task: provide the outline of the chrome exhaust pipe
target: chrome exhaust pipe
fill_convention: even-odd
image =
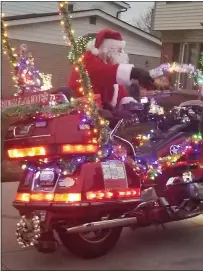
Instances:
[[[117,219],[100,221],[96,222],[87,223],[82,225],[69,228],[66,228],[67,232],[67,233],[71,234],[80,233],[84,233],[99,230],[108,229],[118,227],[125,227],[133,225],[137,223],[137,218],[135,217],[131,217],[133,218],[121,218]]]

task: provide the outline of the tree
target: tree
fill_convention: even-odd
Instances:
[[[151,32],[152,17],[153,13],[153,9],[149,9],[144,15],[140,16],[140,18],[139,19],[135,21],[134,25],[138,28],[142,30],[147,32]]]

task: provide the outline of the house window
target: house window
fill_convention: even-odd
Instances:
[[[181,44],[179,43],[174,43],[173,46],[173,51],[172,62],[179,62],[180,60],[180,52]]]
[[[90,24],[95,25],[96,25],[96,16],[90,16],[89,21]]]
[[[73,4],[68,4],[68,10],[69,12],[73,12],[74,8],[73,10]]]

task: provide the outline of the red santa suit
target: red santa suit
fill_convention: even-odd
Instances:
[[[84,57],[83,61],[86,69],[89,75],[94,93],[101,95],[101,99],[103,103],[110,103],[114,106],[119,104],[126,103],[132,100],[136,102],[133,98],[128,96],[127,90],[123,87],[130,85],[131,81],[130,76],[133,65],[129,64],[109,64],[105,63],[101,57],[99,57],[99,51],[101,47],[104,53],[111,45],[111,48],[118,48],[122,49],[125,47],[125,43],[122,39],[120,33],[109,30],[103,30],[98,33],[96,40],[89,43],[87,47],[87,51],[84,53]],[[73,68],[69,78],[68,87],[76,91],[80,97],[79,87],[80,89],[79,76],[78,71]]]

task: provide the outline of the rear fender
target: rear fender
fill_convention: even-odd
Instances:
[[[82,192],[92,191],[97,190],[95,191],[106,189],[105,182],[102,170],[102,166],[101,162],[92,162],[90,163],[86,163],[81,166],[80,170],[79,170],[72,176],[75,180],[75,185],[71,188],[71,192]],[[126,184],[127,182],[126,188],[139,188],[140,186],[140,178],[137,174],[133,169],[131,165],[127,163],[124,163],[125,167],[126,175]],[[116,180],[112,180],[113,183]],[[122,186],[122,181],[121,184]]]

